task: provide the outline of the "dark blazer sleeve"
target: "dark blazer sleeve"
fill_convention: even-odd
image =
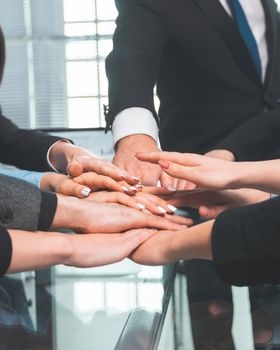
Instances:
[[[130,107],[142,107],[150,110],[157,120],[153,99],[153,89],[155,85],[161,61],[162,53],[167,41],[167,32],[163,21],[158,14],[149,8],[148,1],[144,0],[116,0],[116,4],[119,14],[117,21],[117,27],[113,39],[113,50],[106,60],[106,71],[109,82],[109,110],[106,116],[107,126],[107,130],[111,127],[114,117],[123,110]]]
[[[57,203],[57,196],[52,193],[42,191],[37,187],[32,185],[25,181],[3,175],[0,175],[0,226],[1,226],[7,229],[18,229],[35,231],[36,230],[47,230],[50,226],[53,220],[56,211]]]
[[[0,109],[0,162],[7,164],[13,165],[19,168],[37,171],[46,171],[50,170],[47,160],[47,153],[50,146],[60,139],[49,135],[48,134],[35,131],[19,129],[16,125],[2,115],[1,106]],[[4,35],[0,26],[0,84],[2,79],[5,62],[5,46]]]
[[[280,198],[275,198],[264,202],[249,206],[232,209],[224,212],[218,216],[212,230],[212,247],[214,264],[222,280],[227,283],[239,286],[263,284],[266,283],[280,283]]]
[[[253,161],[280,158],[280,145],[279,141],[280,137],[280,108],[275,111],[266,112],[252,119],[241,125],[211,149],[226,149],[232,152],[238,161]]]
[[[7,230],[0,226],[0,277],[4,275],[8,269],[11,261],[12,255],[12,244],[10,236]]]
[[[52,144],[61,139],[61,138],[52,136],[45,133],[42,133],[37,131],[20,129],[8,119],[3,116],[0,108],[0,162],[12,165],[22,169],[26,169],[36,171],[49,171],[50,167],[47,161],[47,154],[48,150]]]

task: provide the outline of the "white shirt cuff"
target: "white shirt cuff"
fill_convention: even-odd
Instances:
[[[144,134],[149,136],[153,138],[158,143],[158,126],[156,121],[152,113],[148,109],[137,107],[133,107],[124,110],[116,116],[112,126],[112,130],[114,142],[114,145],[121,139],[127,136],[135,134]]]
[[[47,160],[48,164],[52,170],[53,170],[58,173],[60,173],[60,171],[54,167],[50,160],[50,153],[53,147],[57,144],[61,142],[63,142],[72,143],[68,140],[66,139],[62,139],[57,141],[53,144],[52,144],[48,150],[47,155]]]

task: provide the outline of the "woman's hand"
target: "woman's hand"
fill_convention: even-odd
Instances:
[[[135,250],[130,256],[132,260],[138,263],[148,265],[161,265],[178,261],[178,260],[207,259],[212,260],[211,238],[214,221],[208,221],[208,222],[186,229],[174,232],[170,231],[160,231]]]
[[[57,169],[63,172],[68,174],[73,177],[77,177],[86,172],[93,172],[99,175],[107,176],[117,181],[125,180],[128,184],[133,185],[138,184],[140,179],[130,174],[126,171],[119,168],[108,161],[100,158],[96,156],[89,151],[81,147],[78,147],[70,143],[63,141],[59,141],[53,145],[50,149],[49,154],[49,158],[52,165]]]
[[[134,229],[121,234],[116,234],[112,235],[108,234],[98,234],[78,235],[69,237],[72,247],[71,254],[65,262],[64,260],[64,264],[72,266],[85,268],[87,267],[100,266],[118,262],[129,256],[136,248],[157,233],[157,230],[147,229]]]
[[[14,273],[44,268],[58,264],[62,264],[85,268],[98,266],[118,262],[125,258],[140,245],[155,234],[157,234],[157,230],[147,229],[142,229],[138,230],[133,230],[120,234],[96,234],[80,235],[64,234],[56,232],[33,232],[18,230],[9,230],[9,234],[12,242],[12,256],[9,268],[7,273]]]
[[[134,196],[130,196],[126,194],[117,192],[100,191],[98,192],[93,192],[88,196],[87,200],[95,202],[99,202],[116,203],[124,205],[135,209],[139,209],[143,211],[143,212],[155,214],[155,215],[174,214],[177,209],[174,205],[170,204],[165,200],[151,194],[147,193],[137,192]]]
[[[106,190],[129,194],[129,195],[133,195],[142,189],[142,185],[131,186],[124,181],[118,182],[107,176],[101,175],[96,174],[92,172],[88,172],[74,178],[71,178],[65,175],[54,173],[46,173],[42,178],[40,182],[40,188],[46,190],[70,196],[74,196],[80,198],[84,198],[89,196],[92,191]]]
[[[228,189],[233,189],[238,187],[238,181],[242,168],[239,163],[228,161],[196,154],[190,154],[186,153],[184,154],[173,152],[155,152],[153,153],[139,153],[136,155],[139,160],[159,164],[164,172],[176,178],[186,180],[197,185],[205,189],[215,190]]]
[[[179,230],[191,224],[191,220],[179,216],[166,214],[163,216],[155,215],[114,203],[94,202],[67,196],[58,196],[58,201],[57,208],[52,225],[53,228],[69,228],[82,233],[114,233],[123,232],[131,229],[140,228],[153,228],[175,230]]]

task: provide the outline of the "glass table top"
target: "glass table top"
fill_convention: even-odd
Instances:
[[[130,325],[137,335],[135,339],[129,334],[130,344],[141,334],[141,349],[150,346],[154,330],[160,327],[160,318],[168,304],[175,274],[174,265],[165,267],[150,267],[137,265],[128,259],[120,263],[91,269],[82,269],[60,266],[35,273],[30,273],[13,276],[5,277],[0,280],[0,349],[15,350],[19,349],[56,350],[122,349],[122,344],[126,343]]]
[[[128,259],[120,263],[92,269],[79,269],[61,266],[37,272],[8,276],[0,279],[0,350],[154,350],[269,350],[280,349],[280,285],[268,285],[249,288],[238,288],[225,285],[218,278],[211,263],[199,260],[162,267],[148,267],[135,264]],[[166,335],[173,335],[167,346],[161,339]]]

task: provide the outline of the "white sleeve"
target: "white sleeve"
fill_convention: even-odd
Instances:
[[[135,134],[144,134],[149,136],[153,138],[158,143],[158,126],[156,121],[152,114],[148,109],[137,107],[133,107],[124,110],[117,115],[114,120],[112,127],[112,131],[115,144],[121,139],[127,136]]]

